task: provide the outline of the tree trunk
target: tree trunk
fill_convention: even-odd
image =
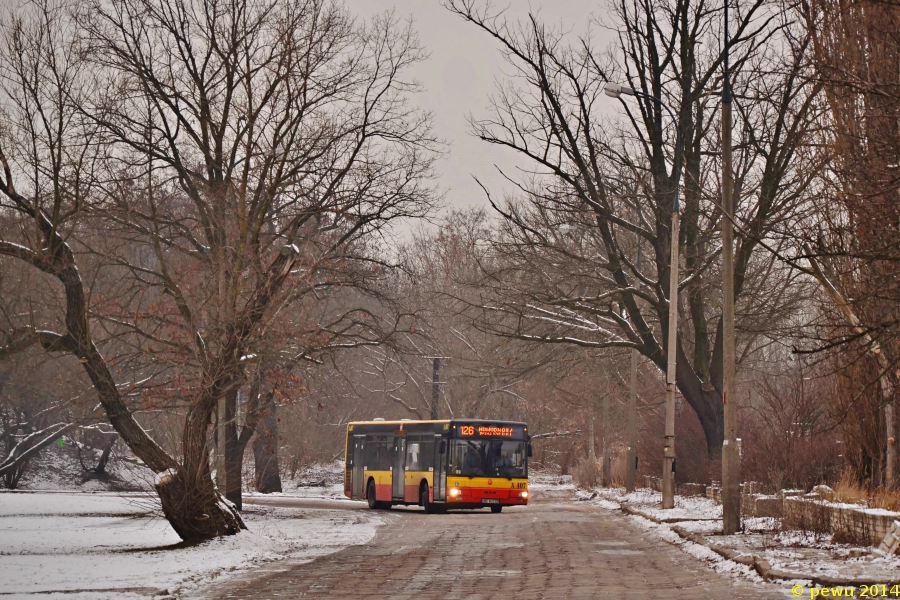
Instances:
[[[189,407],[182,437],[184,457],[180,468],[167,470],[158,477],[156,488],[161,500],[164,514],[178,535],[185,541],[197,541],[223,535],[233,535],[246,528],[236,509],[219,494],[214,485],[210,472],[207,427],[218,404],[218,397],[228,391],[223,377],[206,385],[200,395]]]
[[[278,441],[276,404],[274,400],[274,394],[269,393],[261,418],[257,427],[256,436],[253,447],[255,466],[255,487],[261,493],[267,493],[282,492],[282,487],[279,471],[278,456]]]
[[[722,445],[724,438],[724,408],[722,402],[723,335],[721,319],[717,328],[711,359],[709,365],[708,381],[703,381],[700,377],[684,351],[680,333],[677,345],[676,384],[677,390],[696,414],[704,433],[709,458],[714,461],[721,459]],[[665,375],[667,360],[663,350],[659,348],[658,355],[639,348],[640,352],[652,361]],[[663,331],[667,331],[668,315],[661,315]],[[676,438],[676,454],[679,452]]]
[[[224,444],[223,463],[224,483],[223,487],[226,497],[238,510],[242,510],[242,485],[243,461],[247,445],[256,430],[262,415],[271,407],[271,418],[275,420],[274,409],[274,393],[259,394],[262,368],[248,390],[249,400],[245,408],[242,426],[238,427],[237,418],[238,399],[240,388],[236,387],[227,393],[224,401],[223,428]],[[272,428],[274,443],[265,453],[275,452],[267,463],[268,468],[274,468],[274,482],[272,473],[268,474],[269,482],[264,493],[281,492],[281,485],[278,472],[277,451],[277,424],[274,422],[268,425]],[[261,406],[262,397],[267,405]],[[256,466],[259,473],[259,463],[257,459]],[[254,455],[256,459],[257,452],[254,446]]]
[[[225,496],[238,510],[242,510],[242,477],[243,454],[247,443],[239,440],[236,435],[226,438],[224,463],[225,465]]]
[[[184,468],[168,471],[159,476],[155,487],[160,498],[164,516],[183,541],[200,541],[219,536],[235,534],[246,527],[234,507],[223,500],[213,485],[207,469],[205,477],[186,477]]]
[[[679,364],[677,368],[678,389],[687,403],[691,406],[698,418],[704,433],[709,458],[714,461],[721,458],[722,448],[722,443],[724,439],[724,412],[722,402],[722,394],[719,388],[721,384],[710,383],[704,384],[694,374],[689,364]],[[679,361],[686,360],[683,353],[679,352]]]
[[[893,491],[896,487],[896,466],[897,456],[895,419],[895,407],[892,399],[885,404],[883,410],[883,414],[885,422],[885,466],[884,489]]]
[[[118,434],[112,436],[105,446],[97,465],[94,469],[95,474],[104,474],[114,445],[119,438]]]
[[[25,440],[29,445],[23,450],[10,438],[8,456],[0,461],[0,473],[4,478],[4,482],[8,489],[15,489],[20,479],[26,470],[31,458],[43,449],[57,440],[61,434],[75,426],[74,424],[67,424],[63,423],[49,427],[37,432],[32,432],[27,436],[31,441]]]
[[[30,462],[30,458],[29,458],[15,464],[15,465],[9,468],[3,473],[4,483],[7,489],[12,490],[16,489],[21,478],[27,470],[28,466]]]
[[[712,461],[721,459],[722,449],[722,443],[724,439],[724,415],[723,406],[721,401],[722,395],[716,388],[708,391],[702,389],[689,394],[683,392],[683,397],[692,407],[697,416],[703,430],[707,446],[707,454]]]
[[[114,445],[119,438],[117,432],[106,436],[108,441],[104,444],[100,459],[95,467],[88,467],[84,462],[82,456],[81,445],[76,445],[78,457],[82,467],[85,471],[99,475],[104,474]],[[82,438],[83,442],[87,437],[85,433]]]

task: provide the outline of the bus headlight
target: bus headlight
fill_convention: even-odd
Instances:
[[[449,490],[449,495],[453,498],[459,497],[460,493],[461,493],[459,489],[454,487]]]
[[[522,498],[528,498],[528,491],[523,491],[519,493]]]

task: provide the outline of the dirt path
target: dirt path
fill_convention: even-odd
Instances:
[[[395,509],[389,512],[388,521],[370,544],[349,548],[303,565],[272,565],[268,571],[255,572],[209,590],[202,597],[228,599],[258,598],[375,599],[485,599],[670,598],[674,599],[783,598],[791,594],[774,585],[745,583],[714,572],[696,559],[636,527],[617,514],[572,503],[568,499],[537,493],[530,507],[508,509],[501,514],[478,511],[426,516],[420,509]]]

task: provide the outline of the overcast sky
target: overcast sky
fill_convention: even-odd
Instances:
[[[434,113],[434,125],[437,135],[449,143],[449,156],[438,164],[442,187],[446,190],[448,205],[460,207],[476,205],[487,206],[485,195],[471,177],[476,176],[491,189],[492,195],[500,196],[510,187],[496,171],[495,163],[508,172],[515,164],[512,156],[471,136],[466,121],[466,115],[485,116],[489,93],[493,91],[495,78],[502,77],[502,58],[493,42],[484,33],[443,8],[438,0],[345,0],[351,11],[362,17],[393,8],[401,16],[412,16],[421,42],[430,53],[430,58],[416,68],[415,75],[426,89],[419,97],[419,104]],[[510,17],[524,18],[529,11],[538,12],[545,22],[560,25],[566,30],[582,31],[590,16],[604,9],[604,0],[531,0],[508,0]],[[611,100],[611,110],[615,110],[616,102]],[[503,6],[502,0],[495,5]]]

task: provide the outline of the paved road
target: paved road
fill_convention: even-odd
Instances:
[[[752,584],[715,573],[696,559],[631,524],[620,515],[536,493],[530,506],[509,509],[497,515],[482,510],[426,516],[420,509],[396,509],[389,512],[388,521],[369,544],[350,548],[305,564],[273,566],[267,571],[255,572],[216,588],[205,597],[227,599],[261,598],[372,599],[560,599],[601,598],[746,599],[791,597],[788,591],[773,584]]]

